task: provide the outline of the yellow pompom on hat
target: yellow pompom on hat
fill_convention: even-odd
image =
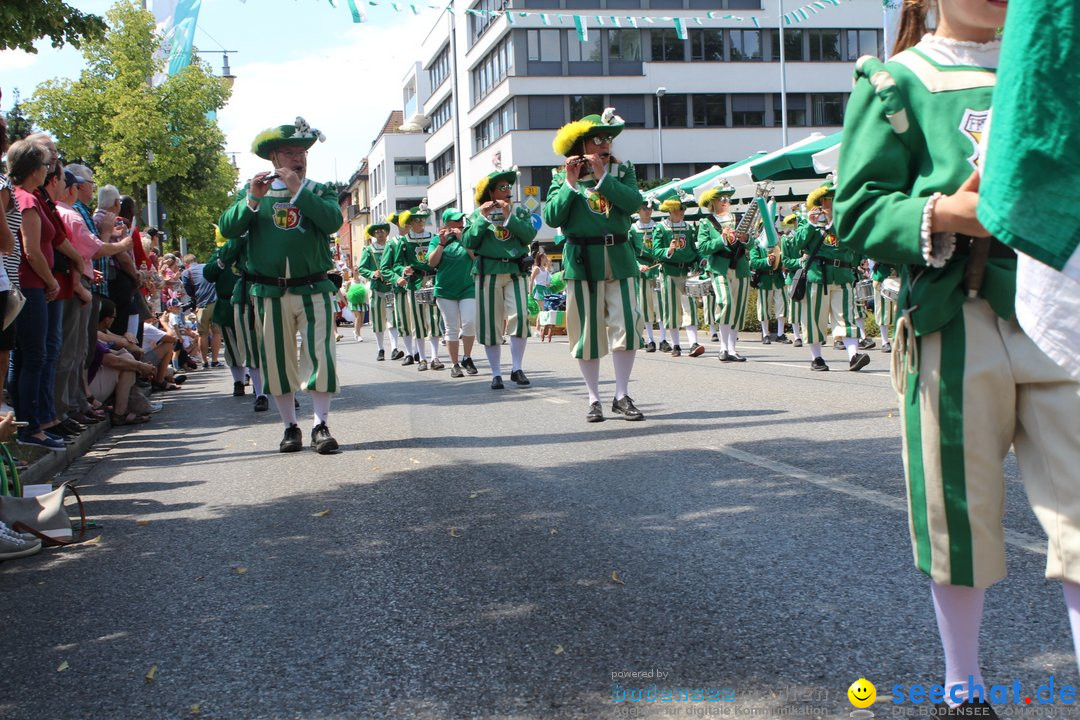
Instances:
[[[793,226],[797,225],[798,219],[797,214],[793,213],[783,218],[782,225],[788,225]]]
[[[324,134],[318,130],[311,127],[303,118],[298,116],[292,125],[282,125],[266,129],[258,134],[252,142],[252,152],[260,158],[269,160],[271,152],[282,146],[298,146],[308,149],[317,141],[324,142],[326,138]]]
[[[215,243],[216,247],[222,247],[227,243],[227,239],[221,232],[219,227],[215,223],[214,227],[215,239]]]
[[[388,221],[383,223],[374,223],[368,224],[365,228],[364,233],[366,237],[372,237],[375,230],[382,228],[389,233],[390,228],[390,224]]]
[[[687,204],[681,199],[677,197],[673,197],[667,199],[660,203],[659,208],[661,212],[669,213],[675,210],[684,210],[691,206]]]
[[[476,185],[474,191],[474,201],[478,206],[487,200],[487,194],[490,188],[494,187],[499,180],[505,180],[512,185],[518,181],[519,177],[519,173],[516,167],[513,167],[508,170],[496,170],[480,180]]]
[[[698,206],[704,208],[709,208],[712,202],[719,198],[724,197],[731,198],[735,192],[735,188],[725,180],[722,180],[720,184],[706,190],[698,197]]]
[[[835,184],[830,176],[823,185],[813,191],[807,196],[806,203],[807,210],[820,206],[820,201],[825,198],[832,198],[835,194]]]
[[[579,140],[589,137],[600,136],[616,137],[625,128],[625,121],[620,117],[615,115],[614,108],[606,108],[601,115],[588,115],[579,120],[568,123],[559,129],[553,141],[552,146],[555,153],[562,156],[569,156]]]

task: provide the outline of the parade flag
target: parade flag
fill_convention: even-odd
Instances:
[[[355,0],[347,0],[352,17],[353,23],[361,23],[365,21],[365,14],[356,4]]]
[[[587,20],[582,16],[577,15],[573,16],[575,28],[576,28],[578,38],[580,42],[584,42],[588,41],[588,29]]]
[[[164,38],[162,48],[163,54],[166,60],[168,75],[175,75],[190,63],[194,36],[201,0],[155,0],[153,5],[155,18],[158,28],[162,33]]]
[[[677,37],[680,40],[687,40],[687,33],[684,25],[682,19],[675,17],[674,20],[674,24]]]
[[[540,17],[542,22],[544,26],[550,26],[551,24],[549,16],[547,13],[540,13]]]

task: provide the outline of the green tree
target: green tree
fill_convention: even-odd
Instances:
[[[168,213],[165,228],[174,238],[185,237],[196,247],[213,247],[213,234],[208,222],[219,215],[236,183],[236,174],[223,151],[224,138],[213,115],[226,104],[230,89],[210,71],[209,66],[196,59],[181,72],[152,87],[149,79],[162,70],[163,64],[158,51],[161,44],[152,14],[121,0],[107,13],[108,29],[101,41],[87,43],[81,50],[87,65],[78,80],[51,80],[39,86],[27,107],[34,122],[57,138],[60,151],[67,161],[79,160],[94,169],[99,183],[110,183],[137,198],[145,197],[145,187],[156,180],[159,200]]]
[[[26,137],[34,132],[32,123],[25,113],[25,109],[22,105],[18,89],[14,89],[14,104],[5,117],[8,129],[9,142],[13,142]]]
[[[104,34],[106,27],[103,19],[96,15],[82,12],[72,7],[62,0],[5,0],[0,5],[0,49],[18,49],[31,53],[38,52],[32,43],[40,37],[49,37],[56,49],[68,43],[77,48],[85,41],[99,40]]]

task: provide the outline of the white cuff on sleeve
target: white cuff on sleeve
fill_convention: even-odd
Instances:
[[[955,251],[956,243],[956,234],[951,232],[933,232],[932,223],[934,206],[943,195],[935,192],[927,201],[923,210],[920,231],[920,240],[921,254],[929,266],[937,268],[944,267]]]

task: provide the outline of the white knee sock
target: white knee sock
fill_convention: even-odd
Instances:
[[[644,332],[646,336],[648,342],[655,342],[654,336],[654,332],[651,324],[646,324],[644,327]]]
[[[801,328],[800,324],[792,322],[792,325],[794,338],[800,340],[802,339]]]
[[[280,416],[283,422],[286,427],[296,424],[297,420],[296,415],[296,409],[294,403],[294,393],[273,396],[276,405]]]
[[[512,370],[522,370],[522,363],[527,341],[526,338],[511,336],[510,340],[512,363]]]
[[[659,327],[659,342],[663,342],[667,341],[667,335],[665,327],[661,324]]]
[[[785,320],[784,316],[777,316],[777,327],[776,334],[778,337],[784,334]]]
[[[420,337],[416,337],[414,345],[415,345],[415,351],[419,356],[420,361],[427,361],[427,353],[425,347],[425,339]]]
[[[331,394],[327,392],[311,391],[312,402],[314,415],[313,420],[313,427],[328,422],[328,418],[331,399]]]
[[[855,323],[859,331],[859,339],[865,339],[866,335],[865,328],[865,322],[863,318],[856,318]]]
[[[231,367],[229,368],[232,378],[234,382],[239,382],[243,383],[245,380],[245,368],[241,366],[239,367]]]
[[[374,332],[375,339],[379,350],[381,351],[385,351],[384,344],[385,338],[383,332]]]
[[[850,360],[858,351],[858,342],[855,338],[843,337],[843,344]]]
[[[719,325],[715,323],[711,323],[713,324],[710,324],[710,330],[712,335],[718,335],[719,331]]]
[[[483,347],[489,364],[491,368],[491,373],[493,377],[501,376],[501,347],[498,343],[494,345],[484,345]]]
[[[406,348],[407,352],[410,356],[415,354],[414,344],[412,336],[404,336],[403,340]]]
[[[1079,664],[1080,664],[1080,585],[1067,581],[1063,581],[1063,589],[1073,638],[1074,648]]]
[[[435,337],[429,338],[429,344],[431,351],[431,356],[432,360],[439,360],[439,345],[440,347],[439,339]]]
[[[615,378],[615,400],[620,399],[628,394],[628,385],[635,359],[636,351],[613,351],[611,355],[614,368]]]
[[[588,360],[579,359],[578,361],[580,370],[588,391],[590,403],[595,402],[599,402],[599,379],[600,359]]]
[[[679,330],[676,328],[670,330],[671,337],[670,342],[672,346],[680,346],[680,335]]]
[[[981,588],[947,585],[931,582],[931,589],[939,630],[945,656],[945,678],[946,702],[953,708],[968,698],[968,686],[977,684],[985,688],[978,661],[979,649],[979,630],[983,613],[985,590]],[[958,687],[956,695],[960,702],[956,702],[951,696],[952,687]]]
[[[727,332],[726,346],[729,353],[734,355],[736,352],[736,346],[738,335],[738,331],[734,328],[729,326]]]
[[[248,375],[250,375],[253,391],[257,396],[261,396],[265,395],[263,380],[261,369],[248,367],[247,370]]]
[[[821,350],[821,343],[813,343],[810,345],[810,349],[813,359],[818,359],[822,357]]]
[[[398,348],[399,338],[399,334],[396,328],[390,328],[389,331],[391,342],[391,350],[395,352]]]
[[[688,325],[686,329],[688,337],[688,341],[690,342],[691,346],[698,343],[698,329],[696,325]]]

